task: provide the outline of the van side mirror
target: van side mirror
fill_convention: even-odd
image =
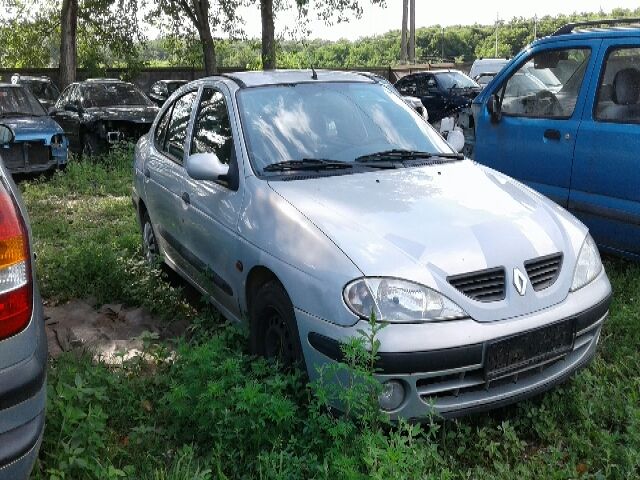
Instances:
[[[0,124],[0,146],[8,145],[14,141],[15,137],[14,133],[12,129],[5,125]]]
[[[212,153],[197,153],[188,156],[186,160],[186,170],[188,175],[195,180],[203,180],[214,181],[223,180],[229,171],[229,166],[222,163],[219,159],[216,154],[211,152]]]
[[[490,115],[491,121],[493,123],[498,123],[501,119],[502,114],[501,113],[501,109],[500,100],[497,94],[492,95],[487,103],[487,109]]]

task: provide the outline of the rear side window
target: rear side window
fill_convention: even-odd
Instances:
[[[620,123],[640,123],[640,48],[633,48],[629,47],[612,50],[608,53],[603,74],[600,79],[595,110],[595,118],[600,121]]]
[[[192,91],[177,99],[173,107],[167,130],[166,136],[162,150],[178,163],[182,164],[183,160],[188,127],[194,100],[196,96],[196,92]]]
[[[223,164],[229,164],[231,160],[233,149],[233,142],[231,126],[227,107],[224,96],[222,93],[212,88],[204,88],[194,126],[193,140],[191,146],[191,154],[198,153],[215,153]]]
[[[574,48],[539,52],[533,56],[516,71],[507,81],[501,90],[502,105],[501,109],[503,114],[512,116],[542,118],[569,118],[573,115],[590,56],[590,50],[586,48]]]

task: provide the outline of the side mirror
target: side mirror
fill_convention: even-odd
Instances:
[[[53,106],[48,108],[47,112],[49,116],[54,116],[57,112],[57,108],[56,110],[55,106]]]
[[[498,123],[501,119],[501,107],[499,98],[497,94],[492,95],[487,104],[487,109],[490,115],[491,121],[493,123]]]
[[[70,103],[64,105],[64,109],[65,111],[79,113],[79,110],[77,105]]]
[[[224,178],[229,173],[229,166],[222,163],[220,161],[215,153],[196,153],[187,157],[186,162],[186,170],[188,175],[195,180],[201,180],[216,181]]]
[[[0,124],[0,146],[8,145],[14,141],[15,137],[14,133],[12,129],[5,125]]]

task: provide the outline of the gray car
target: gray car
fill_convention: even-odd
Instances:
[[[379,333],[379,380],[385,384],[379,405],[392,417],[420,418],[432,407],[446,417],[497,407],[539,393],[564,380],[592,359],[609,306],[611,288],[596,247],[583,224],[557,205],[514,180],[460,156],[398,96],[369,76],[343,72],[280,71],[239,73],[203,79],[184,86],[169,98],[148,134],[139,141],[135,149],[133,199],[141,223],[144,251],[151,260],[157,256],[207,295],[228,319],[249,323],[251,349],[255,353],[305,365],[312,380],[317,374],[317,367],[341,359],[341,343],[366,328],[371,314],[387,325]]]
[[[19,192],[5,166],[0,161],[0,480],[22,480],[28,478],[37,456],[45,421],[47,343],[45,334],[42,305],[35,278],[28,220]],[[0,147],[11,142],[15,134],[6,126],[0,124]]]

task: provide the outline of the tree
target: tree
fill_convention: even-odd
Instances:
[[[403,12],[402,16],[401,39],[401,43],[400,60],[404,63],[406,63],[408,59],[407,38],[408,20],[408,16],[409,0],[403,0]]]
[[[262,30],[262,43],[261,47],[262,55],[262,63],[263,69],[276,69],[276,53],[275,34],[273,0],[261,0],[260,3],[261,8]]]
[[[236,10],[245,2],[241,0],[158,0],[156,13],[162,13],[173,20],[174,33],[178,32],[183,24],[183,16],[187,18],[199,37],[202,47],[204,70],[207,75],[212,75],[216,73],[217,69],[215,45],[212,29],[221,26],[228,31],[234,31],[236,18]]]
[[[317,13],[317,17],[329,25],[335,21],[339,23],[348,19],[350,15],[354,15],[358,19],[362,14],[361,0],[295,0],[298,11],[300,17],[307,17],[311,8]],[[272,69],[276,68],[276,52],[274,18],[274,4],[273,0],[260,0],[260,4],[262,21],[262,61],[264,69]],[[281,0],[279,3],[280,8],[286,8],[290,6],[286,0]],[[372,4],[385,5],[385,0],[370,0]]]
[[[76,80],[77,54],[77,33],[78,11],[78,0],[63,0],[60,18],[61,26],[60,52],[59,71],[59,85],[62,89]]]

